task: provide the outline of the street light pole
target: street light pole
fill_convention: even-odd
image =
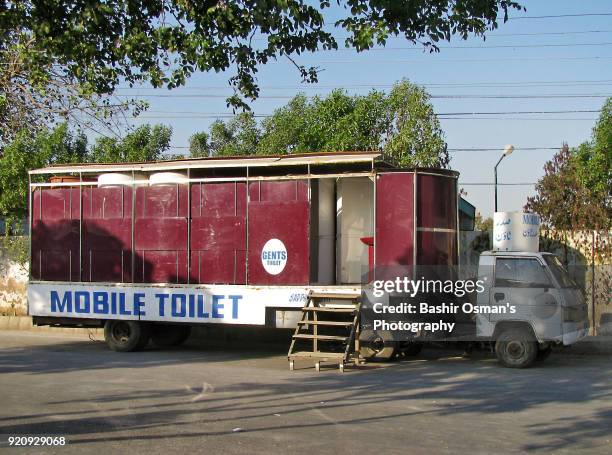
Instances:
[[[514,149],[513,145],[510,145],[510,144],[505,146],[504,152],[497,162],[494,168],[494,200],[495,204],[494,208],[494,212],[498,212],[497,181],[497,168],[503,159],[504,157],[508,156],[512,153]]]

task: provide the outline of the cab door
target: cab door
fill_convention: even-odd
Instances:
[[[525,321],[531,325],[539,341],[558,339],[562,338],[562,300],[558,290],[554,285],[544,264],[535,257],[497,257],[495,267],[495,280],[490,296],[492,305],[502,305],[506,303],[511,303],[507,313],[491,314],[490,319],[492,323],[507,320]],[[512,306],[516,312],[511,312]]]

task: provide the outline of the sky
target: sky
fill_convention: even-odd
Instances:
[[[302,85],[297,70],[288,60],[282,59],[259,69],[258,78],[262,97],[250,105],[256,115],[269,114],[300,92],[310,95],[325,95],[335,88],[343,88],[352,94],[364,94],[373,88],[384,90],[403,78],[424,86],[432,96],[433,109],[439,114],[453,114],[439,117],[452,158],[450,167],[460,172],[460,186],[468,193],[465,197],[484,216],[492,216],[494,202],[493,169],[506,144],[513,144],[515,152],[503,160],[498,169],[498,201],[500,211],[522,210],[528,196],[534,195],[534,184],[543,174],[543,166],[566,141],[572,147],[588,140],[606,96],[612,96],[612,0],[518,0],[527,8],[526,12],[510,12],[512,19],[487,35],[487,39],[474,38],[464,41],[458,38],[440,44],[441,52],[437,54],[424,53],[421,45],[414,45],[400,38],[389,40],[386,49],[358,54],[347,49],[296,56],[297,62],[306,66],[315,65],[322,68],[317,85]],[[150,109],[132,122],[134,126],[146,123],[162,123],[174,128],[170,153],[187,153],[189,136],[198,131],[207,131],[217,113],[231,114],[224,100],[232,93],[226,82],[231,73],[200,73],[192,76],[184,87],[175,90],[143,88],[119,90],[120,95],[138,95],[149,102]],[[331,24],[341,13],[333,9],[328,14]],[[469,98],[474,95],[496,96],[492,98]],[[456,98],[434,98],[449,94]]]

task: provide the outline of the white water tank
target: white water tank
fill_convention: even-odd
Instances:
[[[149,182],[144,175],[140,174],[135,174],[134,176],[130,173],[103,173],[98,178],[98,186],[101,187],[118,186],[122,185],[131,186],[133,178],[137,185],[145,185]]]
[[[500,251],[517,251],[538,252],[539,248],[539,236],[540,218],[537,214],[520,212],[498,212],[494,213],[493,226],[493,250]]]
[[[188,183],[188,179],[186,173],[172,172],[159,172],[152,174],[149,178],[149,184],[152,185],[177,184],[184,184]]]

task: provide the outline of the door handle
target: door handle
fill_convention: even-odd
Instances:
[[[498,293],[500,292],[496,293],[495,292],[494,297],[495,301],[497,302],[504,299],[505,298],[505,294],[503,293]]]

